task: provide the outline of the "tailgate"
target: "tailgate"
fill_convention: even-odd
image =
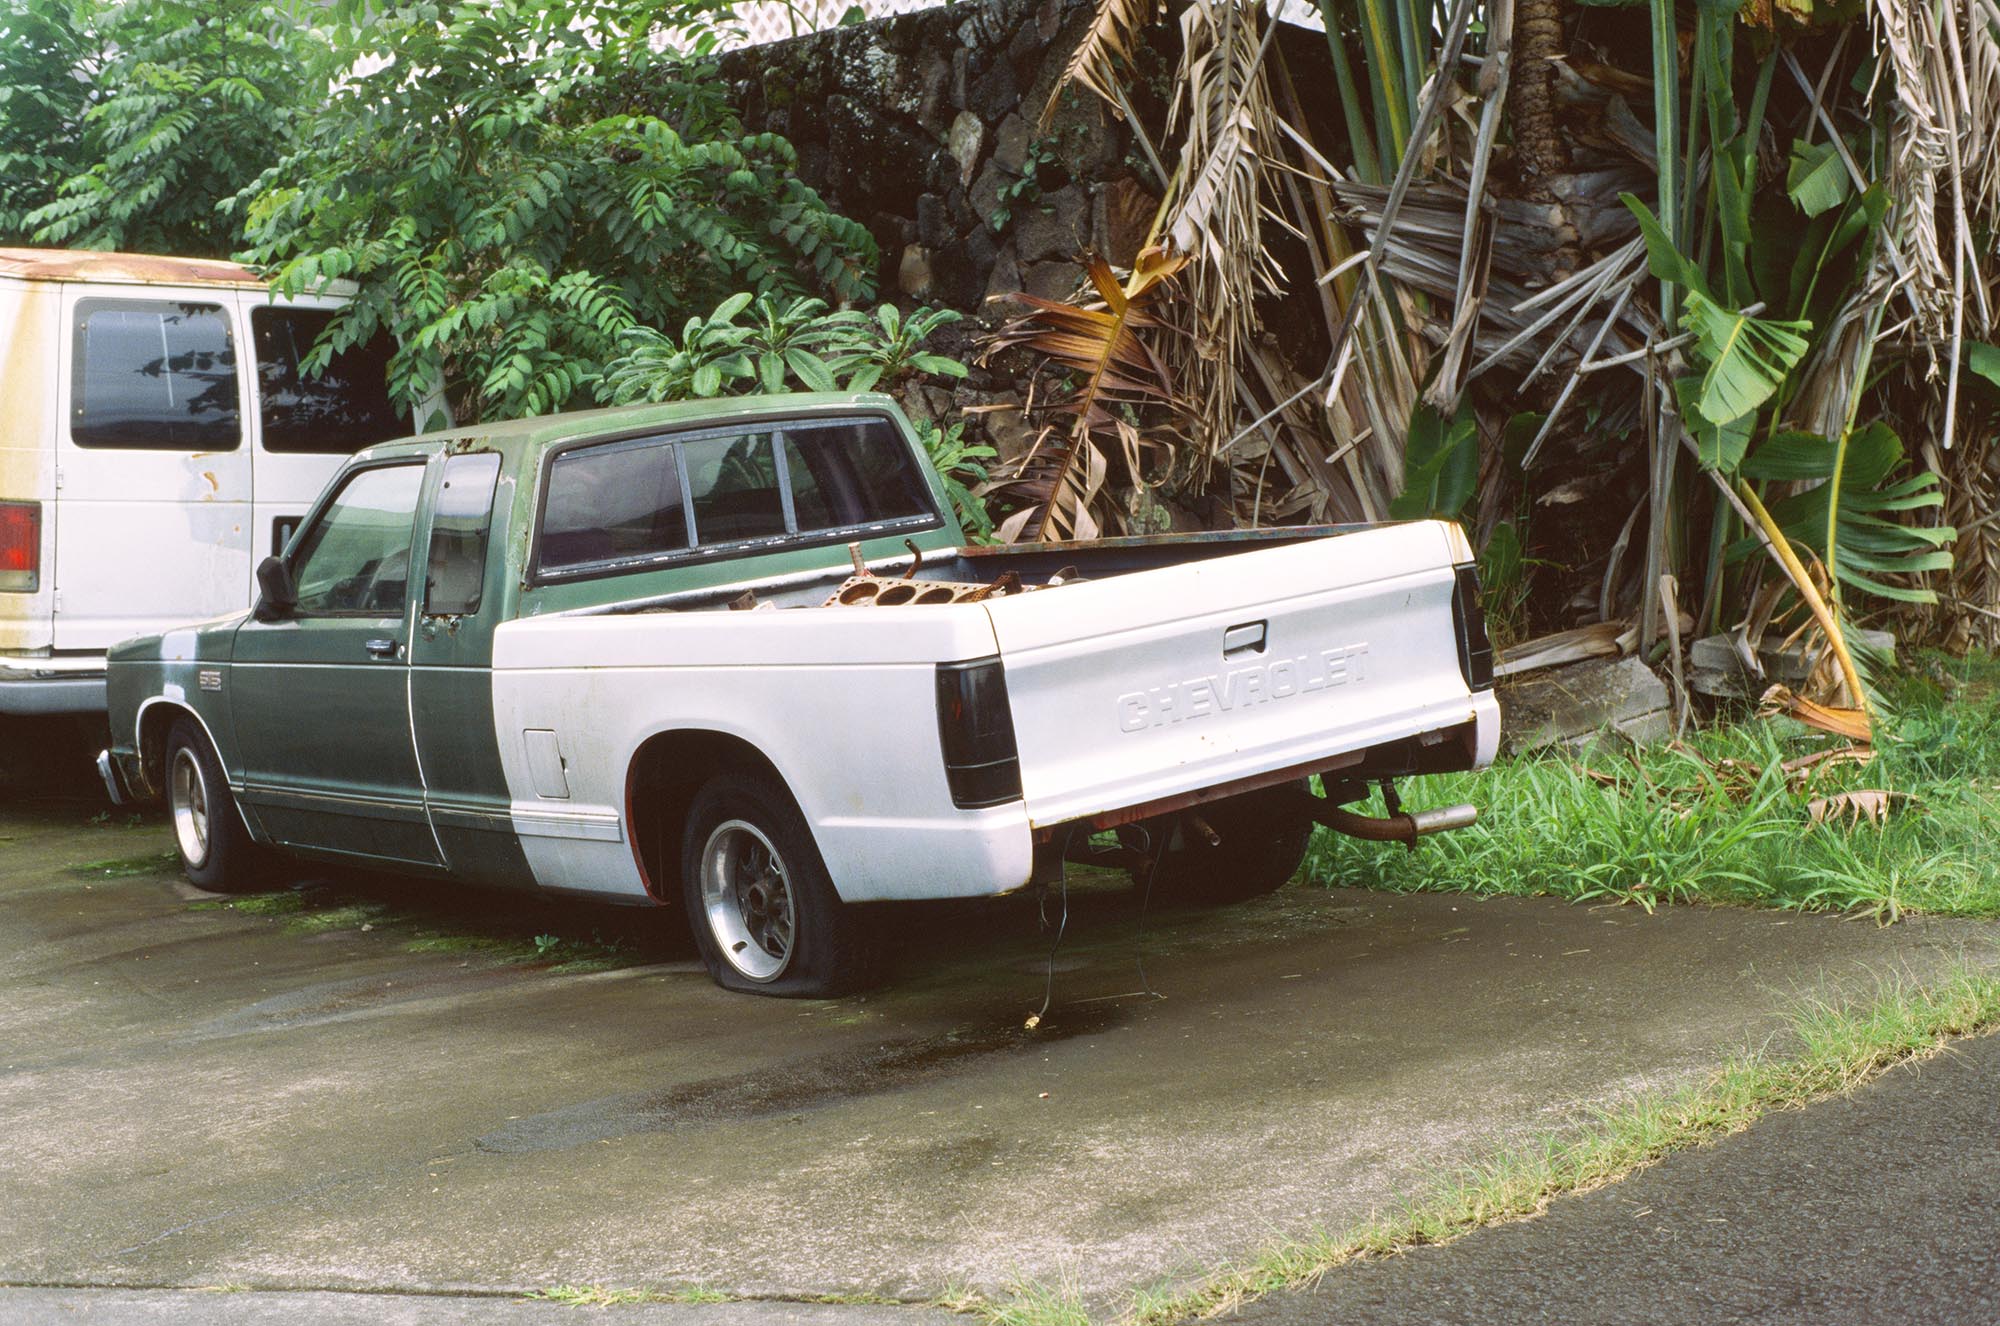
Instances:
[[[987,605],[1005,670],[1028,816],[1036,826],[1060,823],[1304,764],[1472,718],[1474,706],[1460,669],[1451,602],[1462,535],[1438,521],[1367,530],[988,601]]]

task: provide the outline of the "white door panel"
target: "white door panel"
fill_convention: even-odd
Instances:
[[[60,347],[62,426],[58,429],[55,647],[64,650],[102,649],[122,639],[240,608],[251,558],[251,461],[242,426],[242,404],[248,399],[241,324],[234,292],[199,289],[130,288],[104,291],[73,287],[64,293]],[[230,390],[235,392],[233,437],[207,433],[180,446],[161,446],[145,420],[155,416],[187,429],[197,420],[217,418]],[[89,333],[78,335],[79,312],[91,318]],[[85,392],[75,390],[78,369],[86,373]],[[159,337],[157,356],[145,343]],[[226,342],[210,333],[226,328]]]

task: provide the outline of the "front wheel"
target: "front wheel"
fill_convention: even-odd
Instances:
[[[872,975],[872,947],[854,910],[839,899],[801,813],[783,787],[765,775],[729,772],[711,779],[691,802],[683,843],[681,876],[687,912],[698,948],[714,981],[728,990],[792,997],[828,997],[858,987]]]
[[[164,759],[167,801],[183,872],[198,887],[215,892],[242,892],[258,884],[258,851],[243,822],[219,762],[204,733],[188,718],[176,720],[169,732]]]
[[[1310,841],[1313,824],[1300,807],[1301,790],[1295,785],[1238,795],[1196,807],[1191,813],[1212,828],[1220,842],[1211,843],[1193,823],[1182,820],[1178,844],[1169,848],[1159,867],[1158,887],[1170,897],[1211,901],[1239,901],[1272,892],[1290,880],[1299,868]],[[1132,871],[1136,883],[1145,883],[1145,867]]]

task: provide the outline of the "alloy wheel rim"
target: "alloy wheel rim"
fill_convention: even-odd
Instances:
[[[205,865],[209,849],[210,812],[208,791],[202,768],[191,749],[182,747],[175,752],[170,781],[171,810],[177,842],[182,856],[190,867]]]
[[[700,881],[703,906],[710,932],[728,963],[745,978],[759,982],[774,981],[788,969],[794,950],[797,926],[794,899],[782,857],[762,830],[744,820],[728,820],[713,829],[703,850]]]

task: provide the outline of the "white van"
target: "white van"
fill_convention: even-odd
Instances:
[[[342,300],[341,291],[279,302],[250,270],[230,262],[95,252],[0,248],[0,715],[103,712],[105,650],[118,640],[245,608],[255,598],[254,567],[283,546],[294,525],[349,452],[413,430],[387,398],[384,369],[393,345],[386,337],[337,359],[323,375],[307,381],[298,365]]]

